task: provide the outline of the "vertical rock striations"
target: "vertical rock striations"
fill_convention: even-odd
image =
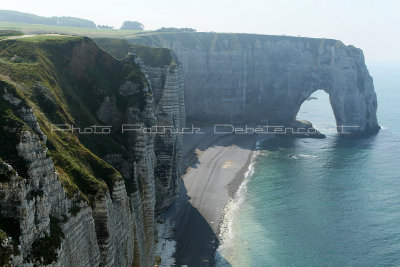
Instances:
[[[155,170],[156,211],[161,211],[170,205],[175,199],[178,192],[182,173],[182,157],[181,152],[183,135],[178,133],[185,127],[186,117],[184,99],[184,85],[182,64],[175,53],[168,49],[162,48],[152,48],[144,46],[133,46],[124,40],[103,38],[95,39],[95,41],[98,45],[107,51],[116,58],[123,59],[126,55],[126,51],[130,50],[135,52],[137,56],[143,60],[143,67],[149,78],[154,98],[155,114],[157,121],[158,130],[154,141],[156,161]],[[127,94],[136,90],[135,86],[130,84],[126,84],[119,89]]]
[[[30,60],[36,60],[38,77],[34,72],[28,76],[15,75],[20,65],[13,65],[5,70],[0,62],[0,71],[11,78],[0,76],[0,137],[0,227],[1,255],[7,255],[0,263],[21,266],[41,265],[64,266],[153,266],[155,245],[155,211],[165,208],[174,200],[179,187],[182,138],[176,131],[180,131],[185,122],[182,70],[181,65],[171,57],[170,51],[166,49],[167,61],[154,65],[145,65],[138,57],[131,55],[119,62],[99,49],[89,38],[67,37],[72,39],[48,40],[32,44],[15,41],[1,48],[4,54],[15,54],[14,47],[19,51],[27,45],[33,45],[35,53]],[[112,130],[107,134],[83,134],[73,130],[60,131],[60,123],[82,129],[91,125],[108,125]],[[155,134],[151,134],[136,130],[121,133],[122,125],[129,125],[144,128],[153,128],[160,123],[174,127],[174,131]]]
[[[100,264],[99,248],[96,237],[92,211],[86,203],[82,202],[79,193],[68,199],[56,172],[52,160],[48,155],[45,146],[47,138],[40,130],[35,116],[23,101],[13,102],[9,100],[4,92],[1,97],[11,104],[11,108],[22,120],[28,127],[19,132],[18,127],[5,129],[20,137],[16,147],[18,154],[18,160],[23,162],[24,168],[19,169],[19,173],[2,160],[2,165],[7,172],[2,171],[2,178],[0,182],[0,213],[1,226],[6,228],[10,232],[17,232],[16,241],[19,245],[14,249],[14,255],[10,257],[12,264],[19,266],[29,265],[29,261],[38,264],[47,264],[57,261],[57,266],[96,266]],[[62,228],[62,241],[58,247],[52,247],[53,238],[60,233],[56,233],[53,228]],[[71,215],[71,209],[76,205],[82,206],[74,215]],[[14,228],[8,228],[6,224],[10,225]],[[8,126],[2,125],[3,129]],[[0,89],[6,91],[5,87]]]
[[[37,40],[3,40],[0,44],[1,58],[0,67],[0,249],[2,265],[28,266],[37,265],[68,266],[153,266],[155,257],[155,213],[168,207],[174,200],[179,190],[182,164],[182,130],[185,125],[185,112],[190,119],[211,122],[277,123],[292,126],[297,125],[296,116],[301,105],[315,90],[324,89],[330,96],[331,104],[338,126],[354,126],[346,130],[356,134],[374,133],[379,129],[376,116],[377,103],[372,80],[365,65],[363,54],[361,50],[334,40],[270,36],[200,33],[149,33],[137,37],[133,42],[172,48],[175,53],[168,49],[134,45],[137,56],[131,51],[129,56],[119,61],[97,47],[93,41],[87,38],[63,36]],[[105,49],[124,56],[132,46],[123,41],[119,49],[114,49],[115,40],[98,41]],[[105,127],[110,131],[96,132],[98,126]],[[16,55],[19,59],[18,63],[10,60]],[[125,125],[129,131],[121,131]]]
[[[342,125],[347,126],[346,131],[355,134],[373,133],[379,130],[376,114],[377,102],[372,79],[368,72],[362,51],[352,46],[346,46],[338,40],[242,34],[196,33],[156,33],[137,35],[131,42],[146,45],[171,48],[177,54],[183,65],[184,73],[186,111],[189,120],[202,120],[221,123],[242,122],[258,125],[265,123],[285,125],[298,125],[295,120],[301,105],[315,90],[323,89],[329,94],[339,132]]]
[[[185,114],[183,84],[182,67],[176,58],[170,66],[154,67],[149,66],[146,68],[153,88],[156,109],[157,125],[160,126],[159,132],[155,137],[155,152],[157,161],[155,166],[156,190],[156,210],[161,210],[169,206],[175,199],[178,193],[182,172],[182,157],[181,153],[182,149],[183,136],[181,132],[185,125]]]

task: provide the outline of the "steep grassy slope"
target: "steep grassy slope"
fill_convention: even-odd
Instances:
[[[98,46],[117,59],[122,59],[126,57],[129,50],[129,49],[133,47],[134,46],[127,41],[123,39],[111,38],[95,38],[94,41]]]
[[[127,100],[118,93],[119,88],[126,80],[133,81],[139,85],[139,91],[131,104],[136,105],[140,109],[144,108],[143,88],[147,86],[145,78],[138,65],[128,58],[122,62],[116,60],[96,46],[91,39],[79,37],[41,36],[16,40],[0,40],[0,90],[7,88],[8,92],[23,100],[28,108],[32,106],[42,131],[49,137],[46,144],[65,188],[70,195],[79,190],[89,200],[102,195],[108,189],[112,190],[113,183],[118,179],[122,179],[120,174],[112,167],[101,159],[104,155],[116,153],[125,154],[124,142],[119,129],[114,129],[110,135],[83,135],[76,132],[56,131],[52,130],[52,124],[71,124],[82,129],[94,125],[103,125],[96,117],[96,111],[106,96],[112,96],[116,99],[117,107],[122,110],[128,105]],[[24,165],[15,158],[15,145],[18,141],[18,132],[30,127],[19,119],[18,111],[1,97],[0,104],[1,137],[0,144],[1,157],[4,161],[19,165],[20,176],[24,175]]]
[[[126,40],[122,39],[110,38],[96,38],[94,40],[98,46],[102,48],[111,55],[118,59],[122,59],[126,56],[129,49],[133,48],[137,56],[142,59],[145,65],[153,67],[158,67],[169,66],[173,60],[171,54],[171,50],[164,48],[156,48],[147,46],[139,45],[135,45],[130,43]]]

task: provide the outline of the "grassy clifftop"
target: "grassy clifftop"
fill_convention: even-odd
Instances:
[[[113,97],[117,103],[116,106],[122,111],[128,104],[128,100],[119,94],[119,88],[127,80],[135,82],[138,86],[139,91],[130,101],[129,105],[136,105],[139,110],[144,108],[143,88],[147,86],[145,77],[133,60],[118,61],[102,50],[90,39],[81,37],[61,36],[34,36],[36,37],[0,41],[0,113],[1,131],[0,148],[2,160],[16,166],[21,177],[26,175],[25,166],[18,157],[14,148],[18,141],[18,133],[24,130],[33,130],[20,119],[19,107],[13,106],[3,99],[4,89],[16,97],[23,100],[22,104],[32,108],[43,132],[47,135],[48,139],[46,144],[65,189],[71,195],[78,190],[89,200],[102,195],[107,189],[112,190],[113,183],[122,177],[115,169],[101,159],[104,155],[116,153],[125,154],[125,150],[117,140],[122,140],[117,131],[109,135],[80,135],[75,132],[52,131],[52,124],[71,124],[82,129],[94,125],[105,125],[97,119],[96,112],[106,96]]]
[[[139,32],[143,32],[144,31],[132,30],[120,30],[108,29],[88,28],[84,28],[68,26],[53,25],[35,24],[24,23],[16,22],[8,22],[0,21],[0,29],[7,30],[12,30],[19,31],[23,32],[27,34],[50,33],[68,34],[92,37],[98,37],[121,38],[128,38],[133,36]]]
[[[226,33],[204,32],[194,32],[170,31],[142,31],[120,30],[95,29],[48,25],[6,22],[0,22],[0,29],[21,31],[28,34],[43,33],[53,33],[70,34],[82,36],[87,36],[93,38],[118,38],[127,40],[131,43],[154,47],[166,47],[171,48],[172,43],[180,42],[181,46],[187,49],[201,49],[211,51],[234,50],[249,48],[255,47],[254,45],[269,41],[275,42],[284,41],[300,43],[308,43],[312,49],[318,49],[320,45],[327,42],[331,45],[335,45],[344,46],[344,44],[338,40],[319,38],[298,37],[294,36],[274,35],[249,34],[241,33]]]
[[[308,44],[309,48],[314,50],[319,48],[321,44],[328,43],[332,45],[337,45],[344,46],[344,44],[338,40],[318,38],[297,37],[291,36],[266,35],[254,34],[230,33],[200,32],[195,32],[191,33],[185,32],[146,32],[142,33],[138,33],[134,36],[127,38],[130,43],[156,47],[172,47],[173,44],[179,43],[183,48],[191,50],[222,51],[235,51],[241,49],[249,49],[256,48],[267,42],[282,42],[301,43]]]
[[[135,45],[128,42],[127,40],[114,38],[97,38],[93,40],[102,48],[107,52],[116,58],[121,59],[125,58],[129,49],[133,48],[137,56],[143,60],[144,64],[149,66],[156,67],[162,67],[168,65],[170,65],[173,61],[170,50],[165,48],[158,48],[141,45]]]

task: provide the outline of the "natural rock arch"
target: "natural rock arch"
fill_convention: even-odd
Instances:
[[[336,121],[329,98],[329,94],[327,94],[325,90],[319,89],[312,93],[310,97],[305,100],[301,106],[296,116],[296,120],[311,122],[314,128],[323,133],[336,133]]]
[[[241,122],[257,124],[266,123],[276,123],[290,126],[296,124],[295,118],[302,103],[316,90],[323,89],[329,94],[331,104],[338,126],[358,126],[347,129],[354,134],[376,133],[379,129],[376,116],[377,102],[372,79],[366,67],[362,50],[351,46],[346,46],[338,40],[242,34],[188,33],[167,34],[157,33],[151,36],[138,37],[134,42],[166,47],[173,49],[183,64],[184,74],[186,111],[189,121],[204,120],[208,122]]]
[[[373,80],[369,73],[365,64],[362,51],[353,47],[331,47],[331,59],[329,64],[322,64],[318,62],[314,77],[306,83],[308,87],[299,88],[294,107],[294,116],[291,120],[295,120],[302,104],[317,90],[323,90],[329,95],[330,103],[336,122],[338,132],[346,134],[348,133],[359,134],[373,133],[379,130],[376,114],[377,108],[377,98],[374,89]]]

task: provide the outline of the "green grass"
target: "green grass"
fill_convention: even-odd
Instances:
[[[200,48],[206,51],[237,51],[240,49],[246,49],[258,43],[261,44],[268,42],[299,42],[311,47],[312,53],[317,52],[321,43],[329,43],[332,45],[342,46],[344,44],[339,41],[330,39],[316,38],[301,37],[277,35],[264,35],[240,33],[220,33],[198,32],[191,33],[181,32],[153,32],[143,32],[126,38],[130,43],[151,46],[162,47],[166,45],[170,46],[175,42],[179,41],[183,48],[194,49]]]
[[[78,40],[82,37],[70,35],[62,35],[54,34],[56,35],[46,34],[42,34],[44,35],[39,34],[39,35],[28,36],[19,38],[18,40],[23,42],[40,43],[45,42],[43,41],[51,42],[55,42],[59,44],[65,43],[68,42],[75,40]]]
[[[0,97],[0,142],[0,158],[13,166],[14,169],[18,172],[19,176],[23,177],[27,177],[27,168],[24,162],[22,162],[18,155],[18,152],[16,148],[18,143],[19,143],[21,131],[30,129],[18,118],[17,109],[6,101],[3,97]],[[18,97],[16,90],[17,90],[13,85],[0,80],[0,90],[2,96],[5,88],[8,93]],[[10,177],[10,173],[6,172],[8,173],[1,178],[2,181],[8,181]],[[21,103],[20,105],[25,105],[25,103]]]
[[[7,22],[0,22],[0,30],[10,30],[19,31],[23,32],[27,34],[50,33],[55,33],[75,35],[85,36],[92,37],[103,37],[124,38],[128,38],[136,34],[145,31],[129,30],[121,30],[101,29],[85,28],[71,27],[50,25],[36,24],[17,23]]]
[[[294,42],[303,42],[307,43],[311,46],[314,54],[321,43],[326,41],[335,43],[340,46],[344,44],[339,41],[328,39],[301,37],[292,36],[272,35],[245,34],[231,33],[188,32],[179,32],[181,31],[172,32],[142,31],[130,30],[115,30],[69,27],[48,25],[0,22],[0,30],[13,30],[23,32],[27,34],[48,33],[56,33],[83,36],[87,36],[93,38],[116,38],[125,39],[134,44],[140,44],[148,46],[152,46],[163,47],[165,43],[170,44],[175,41],[179,41],[183,47],[190,48],[194,48],[199,47],[203,49],[212,51],[231,50],[237,50],[242,48],[246,48],[249,44],[253,44],[258,41],[261,42],[271,41],[275,42],[284,40]],[[117,58],[122,58],[120,54]]]
[[[141,45],[134,45],[133,47],[137,55],[138,56],[142,59],[145,65],[148,65],[154,67],[164,66],[168,66],[172,63],[172,59],[171,52],[169,49],[161,48],[153,48]]]
[[[115,58],[120,60],[124,59],[127,55],[129,50],[132,46],[132,44],[129,44],[129,42],[123,39],[113,38],[95,38],[94,40],[98,46],[104,50]]]
[[[158,48],[150,47],[142,45],[135,45],[131,44],[126,40],[114,38],[96,38],[94,40],[98,46],[105,50],[108,53],[113,56],[117,59],[124,59],[127,55],[130,48],[133,48],[139,58],[141,58],[145,65],[154,67],[158,67],[169,66],[173,61],[171,54],[171,50],[164,48]]]
[[[119,87],[127,80],[135,81],[139,86],[139,92],[133,97],[129,99],[129,105],[136,105],[140,110],[144,110],[144,100],[145,94],[143,90],[147,82],[138,65],[128,58],[123,61],[118,61],[97,47],[94,42],[89,39],[81,37],[59,36],[39,36],[32,38],[0,41],[0,90],[7,86],[19,98],[24,100],[24,105],[32,106],[41,128],[48,138],[47,145],[63,186],[71,198],[78,190],[82,193],[84,198],[91,203],[95,199],[104,195],[107,190],[112,191],[113,184],[122,177],[118,171],[101,159],[104,155],[117,153],[127,156],[127,151],[120,146],[129,145],[118,129],[110,135],[95,135],[87,136],[64,132],[51,130],[51,124],[73,124],[78,127],[82,128],[94,125],[105,125],[98,121],[96,113],[105,96],[114,97],[121,112],[128,106],[128,99],[119,94]],[[0,97],[0,122],[4,125],[11,127],[13,132],[0,127],[0,157],[14,167],[20,176],[26,178],[26,164],[19,158],[15,147],[19,140],[19,133],[23,130],[30,130],[28,126],[19,119],[18,110]],[[20,58],[18,62],[11,60],[16,55]]]

